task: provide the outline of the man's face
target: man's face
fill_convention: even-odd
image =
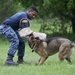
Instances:
[[[30,20],[34,19],[37,15],[37,12],[33,11],[29,11],[28,14]]]

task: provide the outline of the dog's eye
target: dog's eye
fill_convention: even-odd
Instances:
[[[31,40],[35,39],[33,38],[35,37],[31,37]]]

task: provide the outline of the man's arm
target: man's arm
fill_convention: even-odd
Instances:
[[[20,21],[19,28],[22,29],[30,26],[29,21],[26,19],[21,19]]]
[[[32,34],[34,32],[30,29],[29,25],[30,27],[29,21],[26,19],[22,19],[20,22],[20,31],[19,32],[20,36],[24,38],[28,35]]]

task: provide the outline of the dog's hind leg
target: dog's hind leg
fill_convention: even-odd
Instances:
[[[72,64],[71,57],[72,51],[71,47],[69,50],[71,51],[68,53],[66,58],[65,59],[69,62],[67,63]]]
[[[64,45],[63,43],[59,49],[59,58],[61,61],[65,59],[67,60],[69,64],[72,64],[70,57],[72,53],[72,51],[69,43],[65,43]]]
[[[39,60],[35,65],[38,65],[39,61],[40,63],[41,57]]]
[[[62,62],[67,56],[68,58],[68,54],[70,53],[70,48],[68,43],[64,43],[60,46],[59,51],[59,58]]]
[[[70,57],[66,57],[65,59],[67,60],[69,64],[72,64]]]
[[[64,44],[60,46],[59,51],[59,60],[62,61],[64,60],[63,56],[64,48]]]
[[[40,65],[44,63],[44,61],[49,57],[46,56],[42,57],[44,56],[42,56],[36,65]]]

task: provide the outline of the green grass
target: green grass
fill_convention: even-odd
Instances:
[[[58,57],[58,53],[54,55],[49,57],[44,63],[43,65],[39,66],[35,66],[35,64],[39,59],[40,58],[39,55],[38,55],[34,52],[32,53],[30,48],[29,47],[27,43],[26,44],[25,54],[24,59],[25,61],[31,63],[29,64],[24,64],[26,63],[22,64],[21,64],[17,66],[4,66],[4,63],[7,57],[7,53],[10,43],[2,37],[0,39],[0,75],[75,75],[75,50],[73,53],[71,57],[72,59],[73,64],[72,65],[68,64],[69,63],[65,60],[62,62],[59,61]],[[32,24],[31,28],[35,31],[38,31],[39,27],[40,28],[39,24],[36,23],[35,26],[32,22],[31,24]],[[14,59],[15,63],[17,60],[17,54],[16,52]],[[38,28],[37,26],[38,24]]]
[[[58,53],[54,55],[49,57],[44,63],[43,65],[39,66],[35,66],[35,64],[39,59],[40,57],[34,52],[32,53],[30,48],[29,47],[27,43],[26,44],[26,52],[24,58],[25,61],[30,63],[31,64],[27,64],[23,63],[25,64],[21,64],[18,66],[13,67],[15,66],[4,66],[4,63],[7,57],[7,53],[9,45],[9,42],[6,41],[6,39],[4,43],[3,40],[0,40],[1,44],[0,42],[0,75],[14,75],[12,74],[17,75],[75,75],[74,72],[75,74],[75,50],[73,53],[71,57],[72,59],[73,64],[72,65],[68,64],[68,62],[66,60],[62,62],[59,61],[58,57]],[[17,60],[17,53],[14,58],[15,63]]]

